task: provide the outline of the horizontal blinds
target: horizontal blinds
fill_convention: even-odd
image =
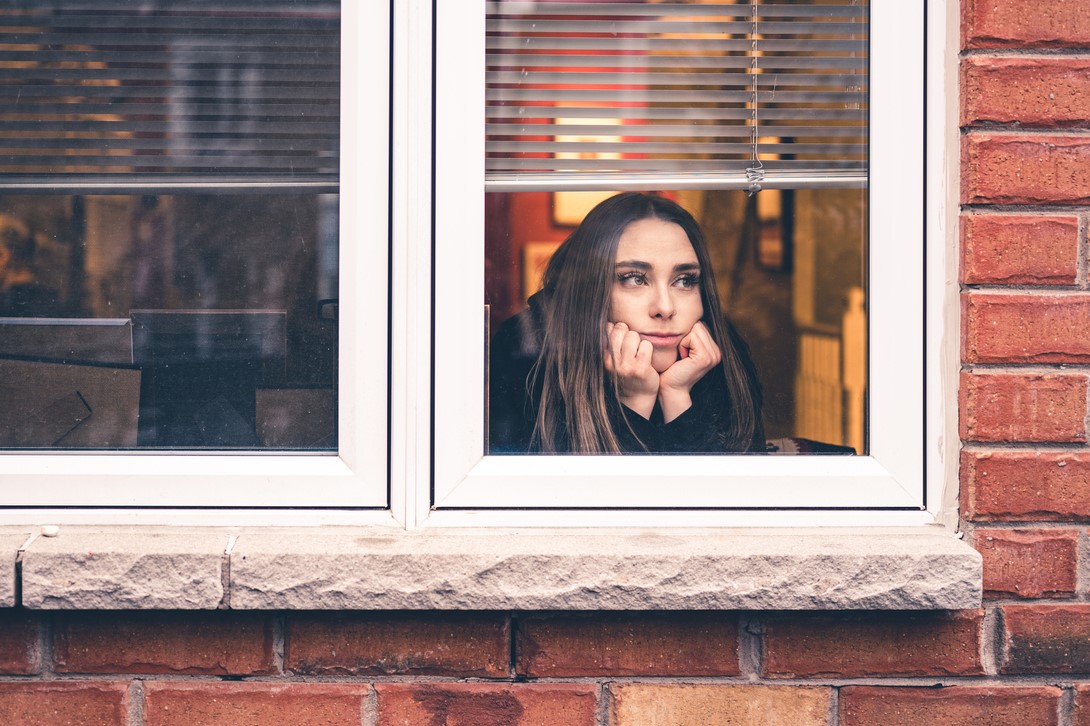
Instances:
[[[0,4],[0,188],[36,190],[297,187],[336,188],[338,177],[339,119],[339,2],[333,0],[22,0]]]
[[[486,184],[489,190],[619,189],[700,187],[719,188],[858,186],[867,183],[868,10],[866,0],[821,0],[820,4],[782,0],[768,3],[566,2],[500,0],[487,3]]]

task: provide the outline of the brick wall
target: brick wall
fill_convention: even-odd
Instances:
[[[925,613],[232,613],[40,613],[18,609],[0,613],[0,723],[100,725],[232,724],[492,726],[502,724],[625,726],[751,725],[986,724],[993,726],[1090,725],[1090,597],[1080,571],[1090,560],[1090,448],[1087,444],[1087,400],[1090,383],[1090,281],[1086,264],[1090,197],[1090,4],[1084,0],[963,0],[961,80],[962,252],[961,502],[965,530],[984,558],[985,606],[981,611]]]

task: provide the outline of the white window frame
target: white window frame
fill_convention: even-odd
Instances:
[[[131,452],[120,454],[64,452],[0,454],[0,480],[4,485],[3,506],[14,518],[48,516],[42,512],[20,515],[10,507],[169,508],[205,507],[228,508],[384,508],[388,505],[387,412],[389,281],[387,258],[389,234],[389,115],[376,108],[372,98],[387,94],[390,64],[389,6],[342,2],[340,269],[339,332],[339,450],[336,455],[271,453],[213,454]],[[102,520],[103,514],[93,512],[75,519]],[[66,509],[63,520],[74,520]]]
[[[903,114],[906,94],[923,94],[923,13],[906,23],[889,22],[897,0],[875,0],[872,65],[872,185],[918,194],[912,205],[883,194],[872,200],[871,218],[897,220],[901,243],[871,257],[915,290],[911,303],[881,294],[872,272],[871,320],[896,321],[870,330],[875,411],[905,405],[904,445],[872,419],[872,454],[851,459],[746,457],[483,457],[483,311],[483,264],[444,242],[483,244],[483,186],[484,0],[433,3],[429,0],[393,0],[389,3],[342,5],[340,448],[337,456],[144,454],[88,455],[73,453],[0,455],[6,521],[230,525],[362,524],[401,529],[482,526],[910,526],[957,523],[956,385],[958,312],[951,237],[956,226],[957,153],[956,81],[957,6],[945,0],[927,0],[927,103],[926,200],[921,146],[882,142],[909,130],[922,142],[924,113]],[[694,466],[698,485],[678,496],[676,470]],[[392,78],[390,115],[375,100],[374,83]],[[926,342],[897,357],[881,353],[904,340],[923,341],[926,315]],[[432,265],[450,266],[460,276],[436,275],[434,329]],[[914,395],[906,395],[897,372],[911,371]],[[725,463],[735,470],[731,477],[716,476],[708,468]],[[721,493],[729,487],[738,496],[727,506]],[[464,38],[480,38],[480,47],[465,48]],[[433,100],[433,67],[439,80]],[[926,239],[926,267],[919,240]],[[445,114],[454,103],[461,113]]]
[[[925,201],[925,160],[932,180],[945,179],[949,171],[942,150],[946,120],[945,42],[944,2],[873,0],[871,7],[871,109],[869,298],[870,455],[851,457],[665,457],[483,456],[483,414],[485,347],[482,313],[484,216],[484,0],[436,4],[434,266],[435,421],[433,501],[414,496],[417,525],[513,523],[592,524],[844,524],[918,525],[936,523],[948,508],[949,459],[942,442],[951,442],[943,401],[953,400],[939,350],[943,348],[944,298],[949,295],[945,253],[945,184],[933,184]],[[927,89],[927,121],[937,142],[925,158],[925,47],[932,86]],[[420,310],[430,303],[420,289],[410,304]],[[927,46],[926,10],[930,12],[932,38]],[[929,257],[926,295],[924,239]],[[925,347],[925,316],[930,334]]]

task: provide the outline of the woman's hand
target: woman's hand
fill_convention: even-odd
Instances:
[[[658,399],[662,407],[665,422],[669,422],[691,407],[692,403],[690,393],[693,386],[710,370],[721,362],[722,354],[705,325],[698,321],[691,330],[681,341],[679,345],[680,358],[660,375]]]
[[[649,341],[642,340],[637,332],[631,331],[625,323],[607,323],[607,349],[605,357],[606,368],[617,376],[621,403],[645,418],[649,419],[659,394],[660,386],[660,376],[651,365],[653,346]]]

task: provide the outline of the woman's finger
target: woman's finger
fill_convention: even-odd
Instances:
[[[619,361],[621,348],[627,326],[622,323],[608,323],[607,329],[608,331],[608,357],[612,358],[614,365]]]
[[[695,355],[703,360],[705,365],[710,368],[721,360],[721,352],[715,342],[706,326],[701,322],[697,322],[687,338],[689,350],[689,355]]]
[[[638,333],[629,331],[625,333],[621,344],[620,351],[621,359],[626,362],[635,359],[641,343],[641,339]]]

